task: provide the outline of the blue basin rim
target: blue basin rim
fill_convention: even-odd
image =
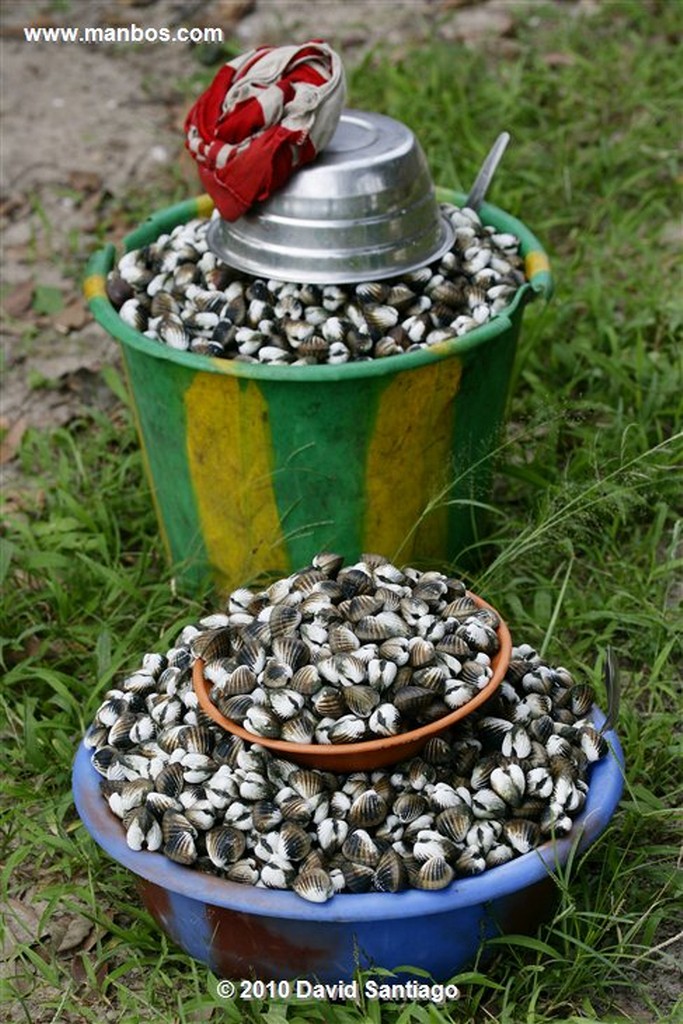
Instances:
[[[624,762],[622,749],[614,730],[605,734],[609,749],[608,754],[592,767],[586,803],[569,836],[547,841],[535,850],[474,877],[454,880],[446,889],[435,892],[410,890],[395,894],[338,894],[325,904],[308,903],[292,892],[254,887],[228,881],[172,862],[162,854],[148,851],[135,852],[128,847],[121,822],[111,811],[99,788],[101,777],[91,764],[89,751],[82,742],[76,754],[73,772],[73,792],[76,808],[88,832],[110,856],[136,874],[164,888],[200,902],[251,914],[290,919],[345,922],[403,918],[448,912],[463,907],[487,902],[523,889],[546,877],[566,862],[573,848],[583,851],[605,830],[618,805],[624,785]],[[604,722],[604,715],[595,708],[593,718],[598,729]]]

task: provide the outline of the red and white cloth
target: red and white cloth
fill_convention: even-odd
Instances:
[[[227,63],[191,108],[185,122],[186,146],[197,162],[202,182],[226,220],[235,220],[256,202],[263,200],[285,183],[296,169],[310,162],[327,145],[335,131],[346,97],[345,79],[341,59],[325,42],[314,40],[302,46],[262,47],[248,52]]]

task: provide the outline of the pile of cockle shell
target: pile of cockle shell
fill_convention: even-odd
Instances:
[[[421,572],[410,567],[400,569],[381,556],[367,554],[354,565],[344,566],[342,557],[322,552],[314,557],[311,565],[257,592],[241,587],[230,596],[225,614],[212,617],[213,628],[196,635],[190,643],[193,656],[204,659],[204,678],[211,683],[211,699],[222,714],[255,735],[298,743],[345,744],[396,735],[440,718],[470,702],[492,678],[491,659],[501,647],[496,631],[501,621],[490,607],[478,607],[461,581],[437,572]]]
[[[209,219],[194,219],[159,237],[154,243],[125,254],[107,280],[107,292],[122,319],[146,336],[178,350],[243,361],[282,365],[338,364],[401,354],[457,337],[487,322],[509,304],[525,278],[517,237],[482,224],[477,212],[443,203],[442,209],[455,227],[454,245],[440,260],[397,278],[346,285],[305,284],[256,278],[231,269],[208,249],[206,238]]]
[[[472,875],[508,862],[553,835],[566,835],[586,801],[588,766],[606,753],[606,741],[591,721],[593,695],[589,686],[575,683],[566,668],[548,666],[528,644],[514,648],[505,681],[485,705],[443,735],[430,738],[419,756],[382,770],[342,774],[300,767],[219,728],[199,709],[191,678],[198,638],[216,629],[214,614],[180,631],[175,645],[164,654],[146,653],[139,668],[107,693],[86,736],[105,800],[122,822],[130,848],[161,851],[171,860],[241,883],[294,891],[307,900],[323,902],[337,893],[394,892],[407,888],[442,889],[454,878]]]

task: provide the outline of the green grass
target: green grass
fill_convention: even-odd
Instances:
[[[512,936],[496,941],[460,983],[464,998],[446,1007],[340,1006],[218,1003],[214,978],[169,945],[139,905],[130,876],[99,852],[76,818],[69,791],[70,765],[78,740],[111,682],[146,650],[159,649],[211,599],[176,596],[167,572],[129,412],[122,404],[111,418],[99,414],[48,435],[31,432],[20,450],[22,468],[36,479],[22,506],[8,512],[0,559],[4,590],[2,714],[3,814],[1,900],[42,901],[35,938],[14,950],[10,973],[2,976],[13,1020],[196,1022],[213,1020],[427,1022],[674,1021],[680,989],[672,940],[681,927],[675,807],[680,804],[681,619],[680,615],[682,411],[680,272],[665,230],[681,213],[674,146],[680,125],[675,4],[609,3],[591,18],[572,17],[563,6],[533,8],[534,23],[516,18],[515,55],[435,45],[409,54],[397,65],[375,54],[350,75],[351,105],[384,111],[412,125],[423,142],[437,181],[466,189],[494,136],[505,127],[514,136],[490,198],[532,227],[551,254],[557,287],[551,304],[527,311],[513,382],[509,428],[494,486],[490,536],[463,566],[472,585],[504,611],[516,637],[545,648],[547,657],[600,684],[600,666],[607,643],[619,654],[624,685],[619,730],[626,756],[627,783],[620,811],[602,840],[558,879],[558,910],[533,940]],[[85,917],[95,924],[87,947],[59,953],[54,948],[58,921]],[[110,383],[122,394],[121,381],[109,370]]]

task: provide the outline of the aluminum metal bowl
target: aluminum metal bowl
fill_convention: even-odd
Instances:
[[[397,276],[437,259],[453,245],[453,230],[440,210],[425,155],[410,128],[395,120],[373,112],[344,110],[332,141],[315,161],[298,171],[281,190],[233,223],[217,218],[209,229],[208,240],[211,249],[230,266],[259,277],[318,283],[346,283]],[[203,183],[214,195],[218,190],[214,178]]]

